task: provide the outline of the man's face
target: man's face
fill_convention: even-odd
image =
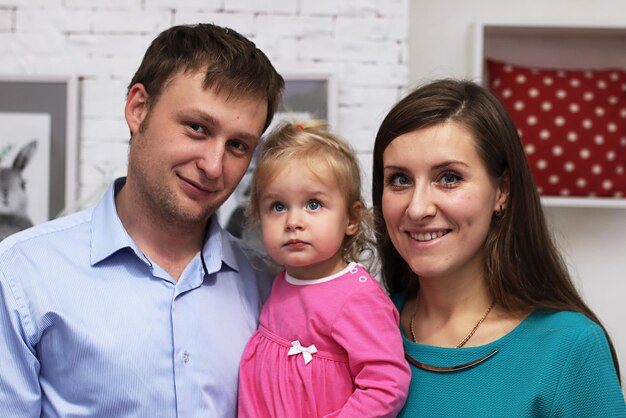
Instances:
[[[226,93],[203,87],[204,74],[200,72],[178,73],[164,87],[161,94],[149,109],[146,103],[148,96],[141,83],[132,87],[127,100],[126,117],[133,136],[130,149],[127,185],[129,197],[156,222],[182,226],[203,225],[207,220],[231,194],[246,171],[263,130],[267,111],[266,101],[258,98],[232,98]]]

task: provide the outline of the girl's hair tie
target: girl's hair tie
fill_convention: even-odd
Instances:
[[[295,127],[299,130],[304,131],[304,128],[302,124],[296,124]]]

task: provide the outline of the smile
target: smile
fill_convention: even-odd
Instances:
[[[418,241],[423,242],[430,241],[434,239],[439,238],[449,233],[451,231],[447,230],[441,230],[428,233],[430,232],[422,233],[409,233],[410,237],[415,240]]]
[[[220,189],[216,187],[211,187],[205,186],[201,184],[200,183],[184,177],[180,176],[178,177],[188,186],[186,187],[194,189],[198,192],[206,194],[214,193],[220,191]]]

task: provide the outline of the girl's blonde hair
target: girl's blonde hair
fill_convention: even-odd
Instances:
[[[371,235],[373,230],[371,212],[367,210],[361,191],[361,172],[359,163],[353,150],[347,142],[329,132],[327,122],[319,120],[312,120],[304,122],[282,122],[272,130],[260,147],[256,162],[256,167],[252,178],[249,203],[246,214],[248,227],[254,226],[260,219],[260,193],[287,162],[296,160],[306,166],[311,172],[316,173],[322,164],[329,168],[345,198],[350,217],[358,220],[358,230],[354,235],[345,237],[342,254],[345,261],[363,261],[371,259],[374,251],[374,241]]]

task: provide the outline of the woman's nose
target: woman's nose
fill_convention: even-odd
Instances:
[[[428,186],[421,186],[419,187],[415,187],[408,206],[406,210],[407,216],[411,219],[417,221],[429,217],[433,217],[437,212],[437,208],[432,191]]]

